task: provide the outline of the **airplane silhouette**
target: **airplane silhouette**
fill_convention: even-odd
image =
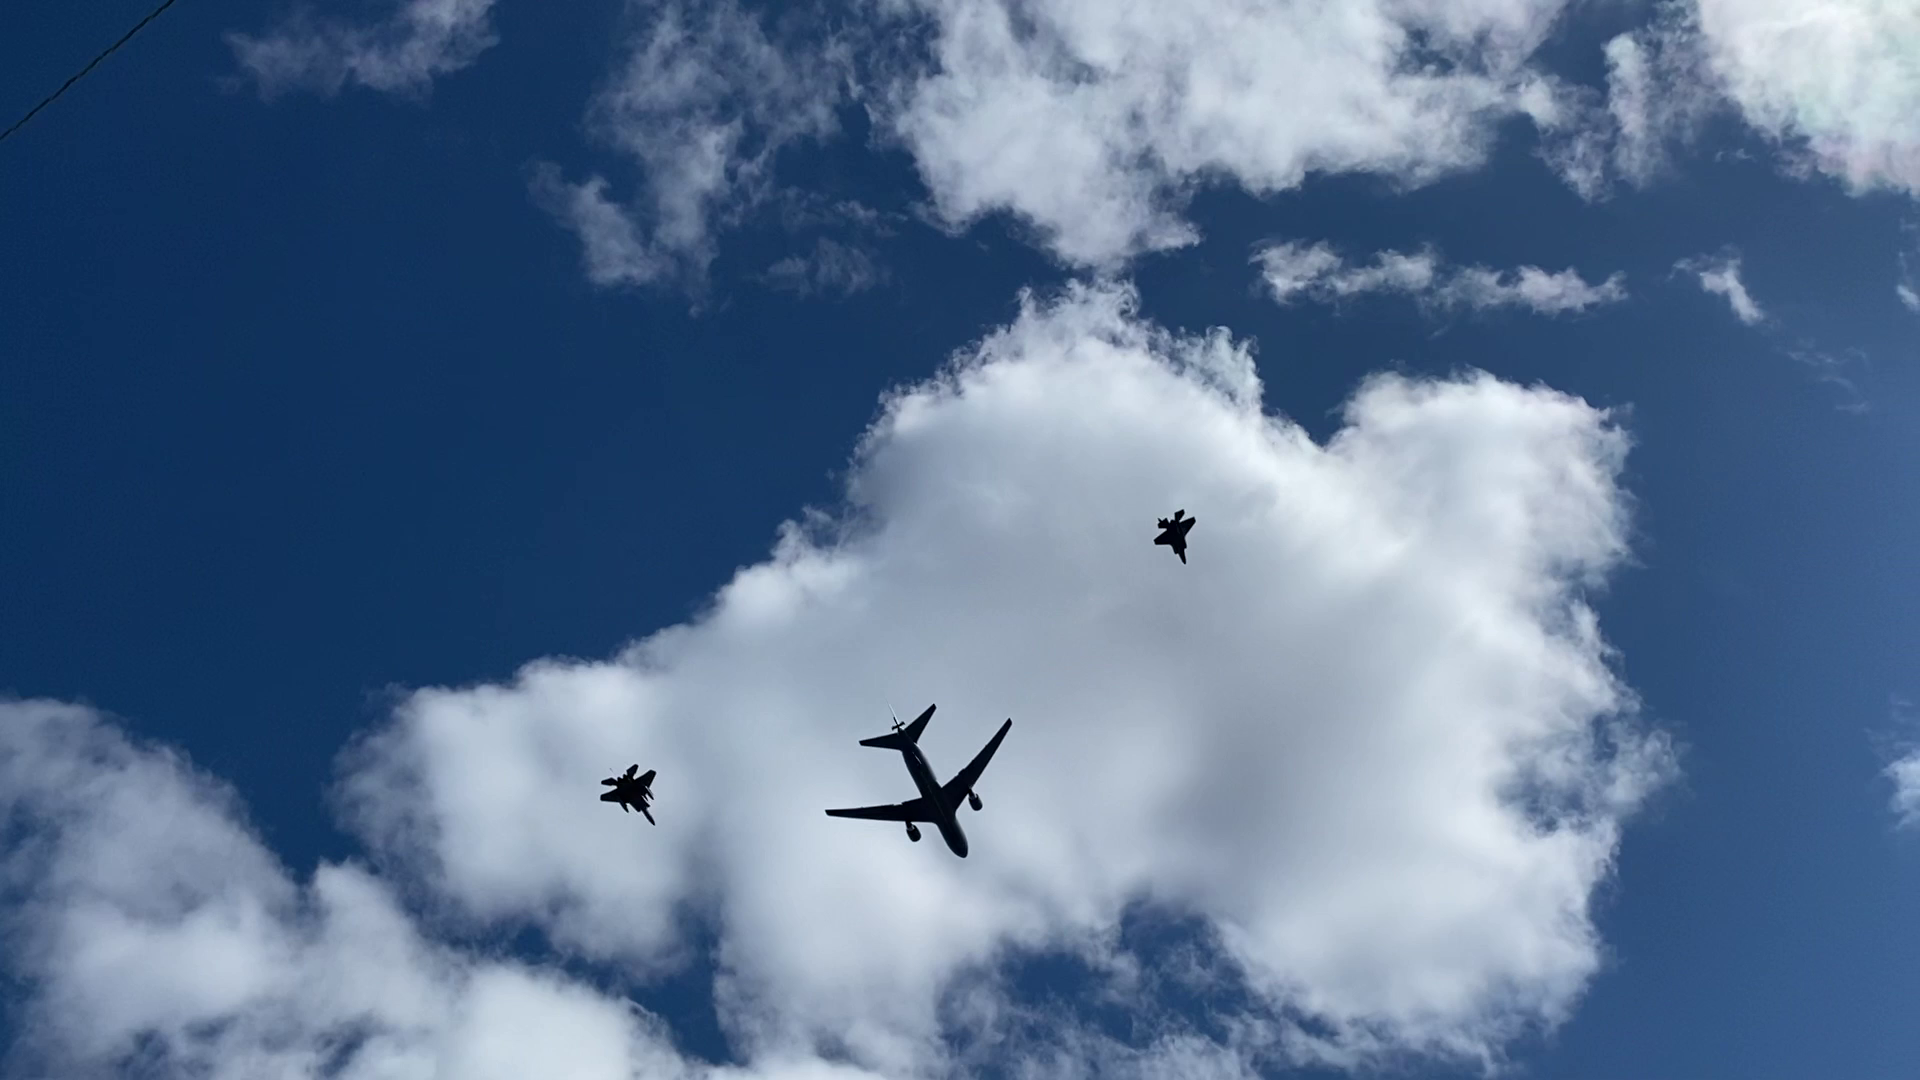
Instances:
[[[1187,543],[1186,537],[1198,519],[1184,517],[1185,511],[1181,509],[1170,519],[1164,518],[1158,519],[1157,526],[1164,531],[1153,541],[1157,545],[1170,545],[1183,564],[1187,563],[1186,554]]]
[[[651,824],[656,824],[648,809],[648,804],[651,797],[650,786],[656,774],[654,769],[635,777],[638,767],[636,762],[624,774],[603,779],[602,784],[614,788],[600,796],[601,801],[620,803],[624,811],[629,811],[636,806]]]
[[[902,803],[825,811],[828,816],[904,822],[909,840],[916,842],[921,838],[915,822],[934,823],[952,852],[963,859],[968,853],[968,843],[955,814],[963,799],[976,811],[982,810],[982,802],[972,789],[1012,725],[1009,718],[976,757],[945,785],[939,785],[917,741],[936,708],[932,705],[914,721],[904,727],[895,716],[892,733],[859,741],[861,745],[900,750],[920,796]]]

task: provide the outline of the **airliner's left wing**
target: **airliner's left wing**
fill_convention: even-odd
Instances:
[[[900,803],[867,807],[825,810],[826,815],[838,817],[890,821],[931,823],[936,820],[931,807],[923,797]]]
[[[984,770],[1011,727],[1010,717],[977,756],[941,789],[941,797],[950,809],[957,808],[978,781]]]

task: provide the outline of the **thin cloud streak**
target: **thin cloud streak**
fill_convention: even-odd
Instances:
[[[1351,264],[1325,241],[1310,246],[1289,242],[1266,246],[1255,254],[1270,295],[1283,306],[1303,297],[1329,304],[1368,293],[1395,293],[1411,297],[1424,309],[1436,312],[1464,309],[1480,311],[1502,308],[1522,308],[1546,315],[1576,313],[1626,300],[1625,274],[1617,272],[1599,284],[1588,283],[1574,267],[1554,273],[1529,265],[1508,272],[1480,266],[1449,266],[1441,255],[1429,248],[1412,254],[1382,250],[1367,264]]]
[[[1895,789],[1891,805],[1901,826],[1909,828],[1920,828],[1920,751],[1896,761],[1887,768],[1886,774],[1893,783]]]
[[[494,0],[400,0],[390,16],[372,24],[314,17],[303,9],[263,35],[231,32],[225,36],[239,63],[266,99],[302,89],[330,97],[351,84],[378,91],[417,96],[427,94],[436,77],[467,68],[499,41],[491,25]]]

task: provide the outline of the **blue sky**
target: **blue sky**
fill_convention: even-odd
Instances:
[[[1920,12],[1871,0],[1359,4],[1318,23],[1292,3],[1147,6],[957,0],[791,7],[373,0],[295,8],[205,1],[178,5],[0,147],[0,687],[11,1075],[398,1075],[991,1076],[1477,1075],[1606,1078],[1905,1076],[1919,1064],[1920,731],[1913,728],[1920,318]],[[950,772],[1010,714],[966,860],[818,809],[906,797],[900,766],[854,743],[936,700],[928,754]],[[148,10],[117,2],[11,13],[0,41],[0,99],[21,113]],[[657,830],[591,800],[605,768],[658,767]],[[1200,518],[1186,569],[1148,541],[1176,504]]]

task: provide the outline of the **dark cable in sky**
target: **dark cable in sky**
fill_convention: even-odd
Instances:
[[[122,46],[175,2],[175,0],[164,0],[157,7],[125,34],[64,83],[55,91],[36,105],[24,116],[0,134],[0,142],[12,135],[29,121],[36,114],[63,94],[73,85],[107,57]]]

